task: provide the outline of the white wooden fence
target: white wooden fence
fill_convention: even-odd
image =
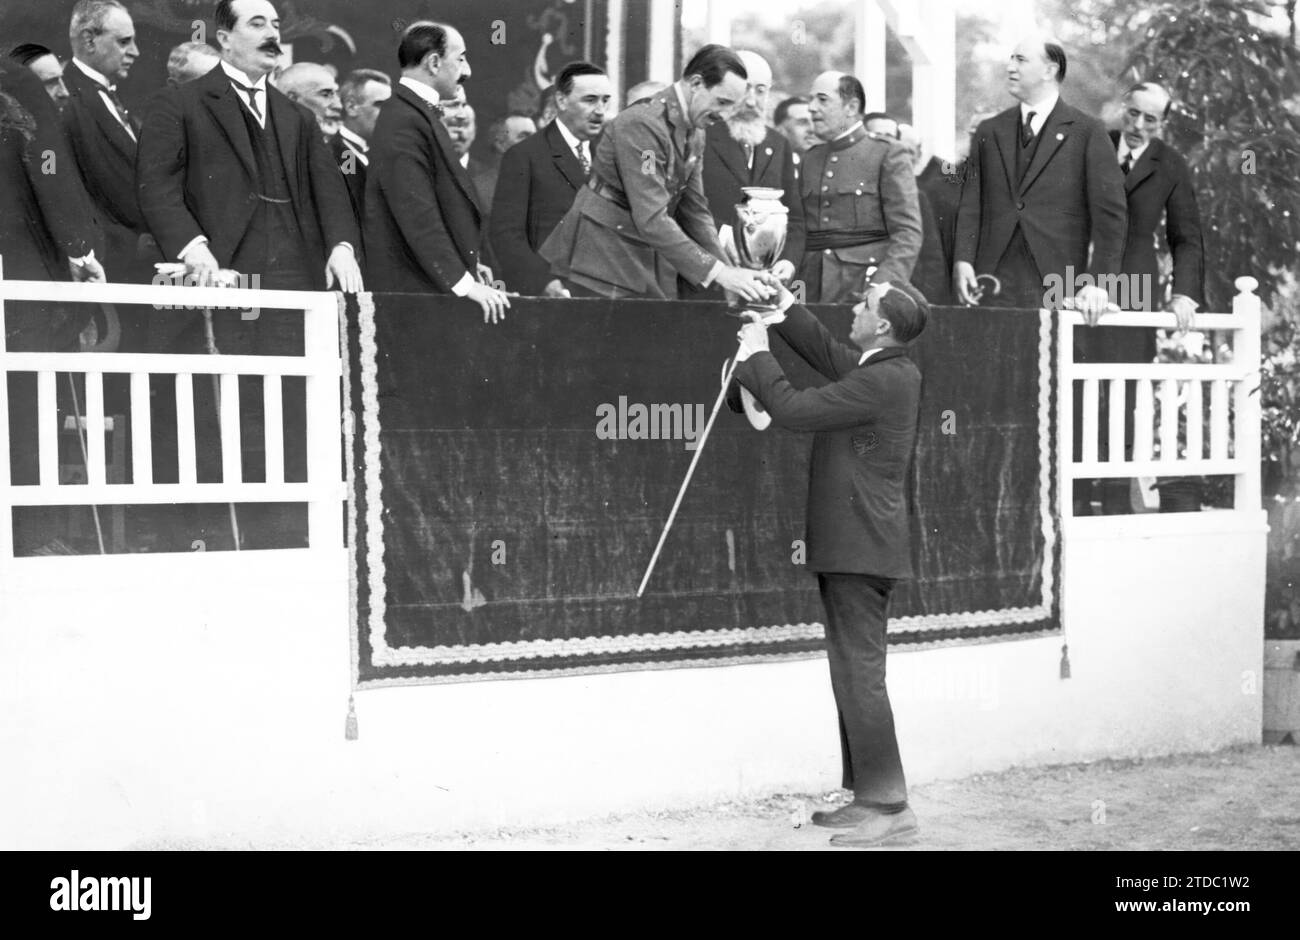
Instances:
[[[1261,410],[1259,393],[1261,354],[1259,298],[1253,293],[1258,284],[1253,277],[1237,278],[1232,314],[1196,314],[1191,329],[1201,331],[1227,331],[1233,334],[1231,363],[1074,363],[1073,330],[1064,327],[1084,324],[1080,313],[1063,313],[1058,350],[1058,449],[1063,513],[1071,513],[1070,486],[1074,479],[1233,475],[1235,509],[1260,511]],[[1172,329],[1176,323],[1172,313],[1127,313],[1103,317],[1099,328]],[[1082,432],[1078,454],[1073,441],[1074,398],[1078,394],[1082,400]],[[1131,408],[1133,420],[1132,454],[1126,453],[1126,419]],[[1107,460],[1099,459],[1100,429],[1106,428]],[[1128,382],[1135,382],[1135,401],[1127,401]],[[1103,414],[1101,388],[1107,386],[1108,402]]]
[[[0,380],[0,545],[0,565],[13,560],[13,507],[267,502],[307,504],[309,548],[337,552],[343,546],[341,420],[338,294],[326,293],[111,284],[5,281],[0,270],[0,377],[13,372],[36,373],[39,484],[13,485],[10,472],[7,379]],[[40,301],[73,304],[149,305],[161,309],[248,308],[302,310],[304,314],[304,356],[9,352],[5,343],[5,305],[12,301]],[[57,373],[84,375],[85,483],[60,483],[58,470]],[[155,483],[153,477],[150,379],[152,375],[175,375],[178,483]],[[131,482],[108,482],[103,379],[105,374],[129,374],[130,443],[133,471]],[[196,462],[196,431],[192,376],[218,375],[222,482],[198,482]],[[243,480],[239,376],[261,376],[265,416],[265,483]],[[306,396],[307,482],[284,482],[283,377],[305,376]]]

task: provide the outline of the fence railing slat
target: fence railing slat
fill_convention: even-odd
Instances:
[[[149,373],[133,372],[130,377],[130,413],[132,456],[132,482],[136,485],[148,485],[153,483],[152,447],[152,420],[150,386],[151,377]]]
[[[57,409],[57,374],[51,371],[37,372],[38,467],[40,484],[58,483],[58,435],[60,431]]]
[[[197,482],[196,445],[194,421],[194,403],[193,376],[188,373],[177,373],[176,380],[177,448],[178,452],[178,476],[180,484],[193,484]]]

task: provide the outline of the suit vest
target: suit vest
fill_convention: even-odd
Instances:
[[[248,109],[241,104],[240,110],[254,153],[257,171],[254,193],[257,203],[252,221],[232,260],[234,268],[244,274],[259,273],[264,289],[313,289],[320,277],[311,274],[314,268],[324,266],[324,258],[315,265],[311,262],[294,208],[284,159],[268,108],[267,125],[263,130]]]

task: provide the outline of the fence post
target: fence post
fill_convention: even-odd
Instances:
[[[306,379],[307,445],[309,482],[316,491],[331,494],[324,498],[318,495],[308,503],[308,539],[310,549],[336,550],[344,546],[342,489],[341,388],[342,367],[340,362],[338,293],[319,294],[305,313],[304,352],[311,369]]]
[[[1073,315],[1067,310],[1056,310],[1051,313],[1057,325],[1056,392],[1058,491],[1059,512],[1062,519],[1073,518],[1073,462],[1073,402],[1074,398],[1073,333]]]
[[[4,286],[3,257],[0,255],[0,567],[6,566],[13,555],[13,535],[12,531],[13,517],[11,499],[10,451],[12,446],[10,438],[8,392],[8,372],[5,361],[7,351]]]
[[[1261,421],[1262,403],[1260,399],[1261,361],[1261,300],[1253,291],[1259,286],[1255,277],[1243,276],[1235,279],[1234,285],[1239,292],[1233,297],[1232,312],[1239,321],[1234,346],[1234,360],[1243,370],[1242,380],[1236,383],[1234,395],[1234,456],[1243,464],[1244,472],[1235,476],[1234,505],[1237,510],[1259,511],[1262,507],[1261,480]]]

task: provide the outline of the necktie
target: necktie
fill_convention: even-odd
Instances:
[[[1028,147],[1035,136],[1032,127],[1032,122],[1037,113],[1033,111],[1029,111],[1022,127],[1022,146]]]
[[[587,152],[587,143],[584,141],[580,141],[577,146],[577,155],[582,167],[584,176],[590,175],[591,162]]]
[[[104,93],[112,104],[116,112],[119,119],[125,128],[134,136],[136,131],[136,127],[134,121],[116,93],[115,86],[100,86]]]
[[[254,86],[247,86],[232,80],[232,85],[244,92],[248,95],[250,108],[256,118],[261,123],[263,119],[263,115],[258,105],[256,96],[260,90]]]
[[[1125,157],[1124,161],[1121,164],[1121,168],[1125,176],[1129,174],[1131,170],[1133,162],[1132,152],[1130,151]]]
[[[745,143],[743,145],[743,149],[746,159],[747,167],[752,170],[753,166],[753,159],[754,149],[752,144]]]

